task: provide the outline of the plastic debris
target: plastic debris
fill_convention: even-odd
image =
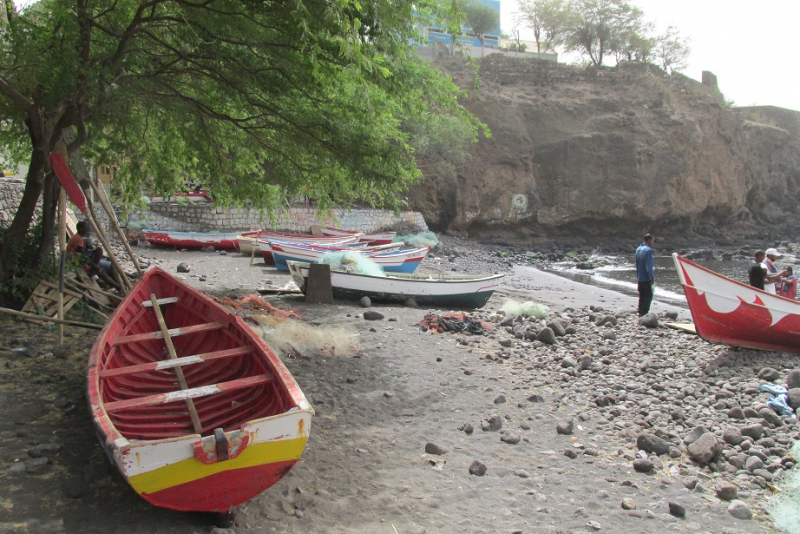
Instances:
[[[474,335],[485,335],[494,330],[494,328],[491,324],[462,312],[451,312],[443,315],[431,314],[427,314],[424,319],[417,324],[424,331],[430,331],[439,333],[450,332],[468,332]]]
[[[796,416],[793,410],[788,403],[788,391],[782,386],[776,384],[768,383],[757,387],[757,391],[763,391],[768,393],[773,396],[766,401],[767,406],[779,414],[790,416],[794,419]]]
[[[547,316],[550,310],[546,305],[541,304],[530,301],[521,302],[513,300],[506,300],[501,309],[508,315],[533,317],[543,319]]]

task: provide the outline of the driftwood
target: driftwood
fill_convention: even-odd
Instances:
[[[90,323],[68,320],[62,320],[55,318],[26,313],[18,311],[0,307],[0,313],[3,313],[23,318],[27,320],[31,320],[35,322],[40,321],[52,322],[55,323],[81,327],[83,328],[101,330],[103,326]]]

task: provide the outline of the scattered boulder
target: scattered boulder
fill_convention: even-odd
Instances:
[[[670,447],[669,443],[659,437],[649,433],[642,433],[637,438],[637,447],[645,452],[659,455],[668,454]]]
[[[638,458],[633,461],[633,467],[635,471],[643,473],[650,473],[654,468],[654,464],[651,460],[642,458]]]
[[[735,498],[733,501],[731,501],[728,507],[728,512],[734,517],[741,520],[748,520],[752,519],[752,512],[749,506],[744,502]]]
[[[744,439],[742,434],[740,430],[736,427],[728,427],[724,430],[722,438],[724,442],[733,445],[739,445]]]
[[[761,369],[758,374],[758,378],[764,381],[769,382],[774,382],[780,378],[780,373],[774,368],[767,367]]]
[[[428,442],[425,446],[425,452],[429,454],[436,455],[442,455],[447,453],[448,449],[445,448],[432,442]]]
[[[481,461],[476,460],[472,462],[469,468],[469,474],[477,476],[484,476],[487,471],[487,466]]]
[[[486,419],[481,422],[481,429],[484,431],[497,431],[501,429],[503,424],[502,417],[496,414],[492,414]]]
[[[791,371],[787,374],[786,381],[786,388],[790,390],[796,388],[800,388],[800,370],[795,369]]]
[[[370,297],[366,296],[363,296],[359,301],[359,305],[364,308],[370,308],[372,304]]]
[[[190,267],[187,263],[183,262],[182,262],[177,265],[176,270],[179,273],[189,273],[190,271]]]
[[[699,437],[708,432],[706,428],[702,426],[697,426],[684,437],[683,441],[686,446],[690,445],[699,439]]]
[[[551,345],[556,344],[557,342],[555,334],[551,328],[547,327],[541,330],[536,336],[536,340],[540,341],[546,344]]]
[[[688,447],[688,452],[689,456],[700,464],[705,465],[712,461],[722,450],[722,446],[716,436],[710,432],[706,432]]]
[[[654,313],[651,312],[639,318],[639,324],[648,328],[658,328],[659,324],[658,316]]]
[[[728,483],[721,483],[716,486],[716,494],[719,499],[726,501],[731,501],[738,498],[738,488],[734,484]]]
[[[567,421],[561,421],[557,424],[556,431],[557,429],[557,434],[562,435],[571,435],[573,431],[574,425],[573,420],[569,420]]]
[[[676,502],[669,502],[668,505],[670,515],[680,518],[685,518],[686,514],[686,511],[684,506]]]
[[[366,320],[371,321],[380,320],[384,319],[384,315],[376,311],[372,310],[369,310],[364,312],[363,317]]]
[[[800,408],[800,387],[795,387],[788,390],[788,402],[791,408],[796,409]]]
[[[751,437],[754,441],[760,440],[764,433],[764,429],[762,425],[758,423],[750,425],[741,428],[740,430],[743,436]]]

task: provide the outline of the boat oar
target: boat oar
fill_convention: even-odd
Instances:
[[[151,293],[150,297],[153,309],[155,313],[163,335],[170,359],[176,359],[178,358],[162,313],[156,295]],[[193,401],[190,397],[185,400],[192,422],[195,432],[201,435],[202,427],[199,416]],[[189,390],[183,371],[179,365],[173,368],[182,390]]]

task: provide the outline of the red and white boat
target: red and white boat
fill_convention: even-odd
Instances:
[[[141,233],[151,245],[163,248],[178,248],[197,249],[212,246],[216,249],[221,250],[238,250],[238,244],[237,239],[239,232],[220,233],[212,232],[187,232],[146,230]]]
[[[358,241],[367,243],[370,245],[378,245],[391,243],[396,236],[396,232],[385,232],[363,233],[356,231],[347,230],[330,227],[324,227],[320,229],[324,236],[340,237],[358,235]]]
[[[677,254],[672,255],[687,299],[697,333],[705,340],[740,347],[800,353],[800,302],[766,292],[723,276],[688,260]]]
[[[338,245],[357,243],[357,236],[343,237],[333,237],[284,234],[288,237],[275,236],[271,234],[261,234],[257,240],[257,243],[265,262],[269,264],[274,264],[274,260],[270,241],[279,241],[298,244],[315,244]]]
[[[377,264],[384,272],[405,273],[414,273],[421,262],[425,258],[431,247],[395,251],[375,250],[376,247],[384,247],[389,245],[370,246],[368,250],[360,249],[350,250],[350,252],[362,255]],[[320,247],[309,245],[282,242],[270,240],[270,244],[273,252],[273,259],[278,270],[290,271],[286,261],[295,261],[311,263],[320,263],[325,255],[332,252],[343,252],[349,249],[334,247]]]

